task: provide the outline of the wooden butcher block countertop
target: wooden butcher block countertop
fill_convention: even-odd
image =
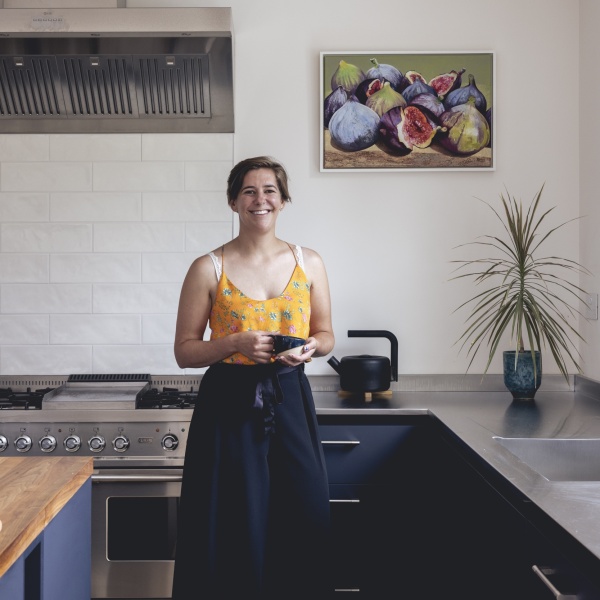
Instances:
[[[82,457],[44,457],[40,459],[33,457],[8,457],[0,459],[0,551],[0,577],[6,572],[80,488],[92,474],[93,459]]]

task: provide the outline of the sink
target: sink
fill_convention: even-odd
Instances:
[[[531,468],[549,481],[600,481],[600,438],[577,439],[573,438],[508,438],[495,436],[494,439]]]

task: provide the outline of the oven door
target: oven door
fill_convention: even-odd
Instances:
[[[92,476],[92,598],[147,599],[156,598],[167,599],[171,597],[179,501],[181,490],[182,469],[162,469],[139,468],[135,469],[97,469]]]

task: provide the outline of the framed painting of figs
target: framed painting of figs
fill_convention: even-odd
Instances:
[[[321,138],[320,145],[321,171],[375,170],[495,170],[494,112],[495,108],[495,53],[489,52],[350,52],[321,52]]]

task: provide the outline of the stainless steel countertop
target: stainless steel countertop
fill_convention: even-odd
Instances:
[[[341,398],[336,391],[314,392],[317,415],[419,415],[435,419],[464,445],[481,464],[491,467],[519,492],[538,507],[578,543],[600,560],[600,482],[563,482],[549,481],[530,468],[495,440],[493,436],[512,437],[568,438],[600,438],[600,384],[591,380],[575,377],[575,390],[553,391],[539,391],[534,402],[514,402],[508,391],[396,391],[388,398],[375,398],[366,404],[363,399]]]

